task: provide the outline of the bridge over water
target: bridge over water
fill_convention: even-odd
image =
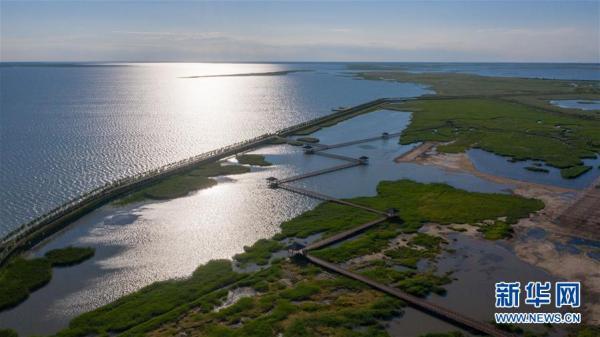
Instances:
[[[384,133],[380,136],[351,141],[333,145],[321,145],[316,148],[306,152],[308,154],[323,155],[331,158],[349,161],[349,163],[335,166],[282,179],[270,182],[270,186],[274,188],[281,188],[291,192],[322,200],[357,208],[381,215],[382,217],[347,230],[310,244],[303,248],[292,252],[292,254],[304,256],[308,261],[326,269],[361,282],[373,288],[400,299],[415,307],[442,319],[478,332],[495,337],[515,337],[514,335],[491,324],[474,319],[454,311],[398,289],[373,280],[363,275],[357,274],[338,265],[318,258],[310,254],[309,251],[324,248],[330,245],[343,241],[397,216],[395,210],[384,211],[328,196],[324,194],[299,187],[288,185],[292,182],[349,168],[359,165],[365,165],[369,163],[362,157],[358,159],[325,152],[321,151],[397,136],[401,133],[388,134]]]

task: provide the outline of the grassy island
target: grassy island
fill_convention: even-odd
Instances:
[[[593,167],[589,166],[578,165],[561,170],[561,176],[566,179],[574,179],[586,173],[592,169],[592,168]]]
[[[563,176],[570,176],[572,172],[582,174],[582,158],[595,157],[600,150],[600,120],[588,119],[569,115],[553,114],[517,103],[488,98],[455,98],[457,99],[418,100],[395,105],[394,108],[414,112],[412,122],[404,132],[401,138],[402,145],[422,141],[435,141],[448,143],[437,147],[440,152],[461,152],[474,147],[518,160],[535,159],[544,161],[549,165],[563,169]]]
[[[67,248],[51,250],[46,253],[45,257],[39,258],[27,259],[20,257],[14,259],[0,269],[0,310],[6,309],[14,306],[25,300],[29,295],[29,293],[45,285],[51,280],[52,274],[52,267],[59,267],[68,266],[80,263],[90,258],[94,255],[94,248],[67,247]]]
[[[552,166],[560,168],[563,178],[575,178],[588,171],[581,159],[595,157],[600,151],[600,110],[587,110],[562,108],[549,103],[554,99],[600,100],[600,81],[556,80],[484,76],[456,73],[407,73],[402,66],[357,65],[351,67],[370,71],[357,74],[362,79],[421,83],[435,90],[436,95],[428,95],[416,100],[389,106],[394,109],[414,112],[412,122],[401,136],[402,144],[425,141],[437,141],[447,143],[437,147],[440,152],[461,152],[471,148],[478,148],[511,158],[516,161],[530,159],[541,160]],[[530,169],[537,172],[545,172],[540,169]]]
[[[115,204],[120,206],[149,199],[156,200],[167,200],[185,196],[194,191],[211,187],[217,184],[217,181],[211,178],[216,176],[242,174],[250,172],[250,168],[246,166],[230,164],[226,164],[222,162],[215,162],[202,165],[192,170],[185,173],[169,177],[142,189],[116,201]],[[261,155],[260,158],[251,157],[248,163],[250,165],[270,165]],[[246,156],[259,156],[257,155],[243,155]]]
[[[73,265],[78,264],[92,257],[95,253],[95,249],[90,247],[67,247],[67,248],[51,250],[46,253],[45,256],[50,262],[54,267],[63,266],[69,266]]]
[[[306,72],[310,70],[287,70],[285,71],[262,72],[250,73],[227,74],[213,75],[204,75],[192,76],[178,77],[184,79],[204,78],[227,77],[243,77],[266,76],[282,76],[293,73],[302,72]]]
[[[320,140],[318,138],[312,137],[301,137],[297,138],[297,141],[308,143],[318,143]]]
[[[271,260],[272,253],[284,249],[289,239],[319,234],[323,238],[378,217],[371,213],[346,206],[326,202],[282,224],[282,231],[271,239],[260,240],[234,257],[242,266],[254,263],[263,267],[247,273],[236,272],[230,260],[216,260],[200,266],[189,278],[155,283],[107,305],[73,319],[69,327],[56,335],[67,337],[114,334],[125,336],[164,336],[198,334],[204,336],[343,336],[387,336],[383,322],[400,314],[404,305],[402,301],[392,298],[355,281],[325,271],[301,258],[286,260]],[[394,266],[415,266],[420,259],[433,259],[445,249],[446,242],[438,236],[416,232],[425,222],[434,222],[446,225],[457,223],[475,224],[487,219],[506,217],[508,221],[515,221],[541,208],[543,204],[539,201],[513,195],[476,193],[464,191],[442,184],[422,184],[407,180],[380,182],[377,196],[354,198],[350,201],[381,209],[397,207],[401,219],[385,222],[339,245],[313,252],[331,261],[346,262],[356,257],[382,252],[386,257],[350,266],[355,271],[419,296],[426,296],[431,293],[444,294],[444,285],[452,281],[451,274],[439,275],[429,271],[421,272],[414,269],[399,272]],[[243,298],[229,307],[220,307],[230,291],[248,286],[258,293],[254,296]],[[389,244],[399,237],[407,237],[406,245],[401,248]]]
[[[600,92],[600,81],[553,80],[528,78],[502,77],[482,76],[473,74],[457,73],[441,73],[437,72],[423,73],[411,73],[399,68],[385,70],[377,69],[373,71],[358,73],[358,77],[371,80],[386,80],[422,84],[434,89],[437,96],[447,96],[462,97],[466,96],[493,97],[503,96],[521,102],[555,111],[567,111],[575,114],[596,115],[596,111],[586,112],[579,109],[568,109],[560,108],[549,103],[549,99],[567,99],[571,98],[578,99],[598,99]],[[377,64],[371,66],[376,68]]]
[[[271,164],[270,162],[266,161],[264,156],[263,155],[255,154],[244,154],[236,156],[236,158],[240,164],[246,165],[261,166],[270,166]]]
[[[543,173],[549,173],[550,171],[548,169],[536,166],[528,166],[524,168],[529,171]]]

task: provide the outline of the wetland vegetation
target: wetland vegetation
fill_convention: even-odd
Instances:
[[[365,328],[363,332],[356,332],[355,336],[386,336],[381,321],[399,314],[403,305],[400,301],[393,299],[353,281],[326,273],[311,265],[290,263],[282,261],[273,263],[269,268],[251,274],[235,273],[229,260],[215,260],[201,266],[188,279],[156,283],[106,306],[80,316],[72,321],[69,328],[56,335],[61,336],[83,336],[91,334],[119,334],[123,336],[139,336],[147,334],[165,336],[192,331],[207,336],[275,336],[280,333],[286,336],[318,336],[325,332],[350,332],[357,327]],[[252,287],[260,293],[256,296],[243,298],[232,305],[217,311],[213,310],[226,298],[228,289],[234,289],[240,287]]]
[[[581,98],[596,97],[600,94],[600,81],[555,80],[526,78],[481,76],[472,74],[454,73],[415,73],[398,70],[388,70],[382,71],[376,69],[373,71],[358,73],[358,77],[371,80],[388,80],[423,84],[432,88],[438,96],[507,96],[519,100],[517,97],[537,97],[541,95],[560,98],[565,97],[570,97],[574,95]],[[546,98],[546,107],[553,108]],[[581,113],[579,110],[572,113]],[[558,109],[554,111],[562,111]]]
[[[266,161],[264,156],[263,155],[255,154],[243,154],[241,155],[237,155],[236,158],[239,164],[247,165],[260,166],[270,166],[271,164],[270,162]]]
[[[240,174],[250,172],[250,168],[247,166],[230,164],[222,162],[214,162],[205,164],[184,173],[165,178],[149,186],[143,188],[120,199],[114,202],[116,205],[121,206],[132,203],[139,202],[149,199],[156,200],[167,200],[185,196],[194,191],[211,187],[217,184],[217,181],[211,178],[218,176]],[[245,154],[237,156],[238,162],[242,164],[265,166],[271,165],[262,156]]]
[[[589,168],[583,165],[582,159],[595,157],[600,151],[600,110],[585,110],[561,108],[550,103],[551,99],[583,99],[596,100],[600,98],[600,81],[553,80],[524,78],[494,77],[455,73],[410,73],[388,67],[384,70],[376,65],[354,65],[358,69],[369,69],[373,71],[356,74],[361,78],[373,80],[388,80],[419,83],[429,86],[436,91],[436,95],[394,105],[390,108],[414,112],[412,122],[400,138],[402,144],[424,141],[436,141],[446,143],[437,147],[440,152],[461,152],[474,147],[518,160],[537,159],[560,169],[563,179],[573,179],[587,172]],[[545,168],[526,168],[536,172],[546,173]]]
[[[297,138],[297,141],[308,143],[318,143],[320,140],[318,138],[312,137],[301,137]]]
[[[374,213],[326,201],[315,208],[281,224],[281,232],[268,239],[261,239],[233,258],[242,267],[254,264],[261,267],[245,273],[237,272],[230,260],[213,260],[201,266],[188,278],[155,283],[105,306],[76,317],[58,336],[120,335],[127,336],[151,335],[156,336],[188,335],[192,332],[206,336],[387,336],[383,322],[399,315],[404,307],[402,302],[349,279],[329,273],[300,258],[272,259],[273,253],[283,250],[289,242],[314,236],[324,238],[378,218]],[[537,159],[560,169],[563,177],[574,178],[590,170],[580,162],[600,151],[600,123],[593,112],[575,112],[545,105],[548,94],[552,97],[594,97],[599,91],[597,83],[588,81],[555,81],[510,78],[502,79],[460,74],[412,74],[396,72],[371,72],[358,75],[370,79],[385,79],[422,83],[431,86],[442,96],[477,95],[481,97],[427,98],[391,105],[393,109],[414,111],[413,120],[400,139],[403,144],[425,141],[444,142],[437,150],[444,152],[460,152],[476,147],[518,160]],[[380,182],[376,196],[352,198],[352,202],[381,210],[398,209],[399,219],[386,221],[342,243],[316,251],[314,255],[332,262],[346,264],[354,271],[417,296],[445,293],[444,285],[453,281],[451,273],[438,274],[435,270],[435,259],[446,250],[446,241],[437,235],[421,232],[425,223],[434,223],[459,231],[467,230],[455,224],[474,225],[485,239],[498,240],[511,237],[511,224],[545,207],[541,201],[508,194],[475,193],[457,189],[445,184],[423,184],[408,180]],[[206,164],[188,172],[159,181],[116,202],[120,205],[147,199],[162,200],[185,196],[191,191],[214,186],[214,176],[245,173],[251,170],[247,165],[270,166],[262,155],[243,154],[235,157],[240,165],[225,165],[221,162]],[[8,302],[19,292],[25,295],[49,281],[52,266],[68,265],[87,253],[68,250],[32,260],[16,258],[0,272],[0,281],[24,279],[17,285],[14,281],[0,297]],[[226,298],[228,290],[249,286],[257,292],[255,296],[242,298],[232,305],[216,311]],[[368,111],[343,116],[299,131],[295,135],[305,135]],[[295,142],[278,136],[271,143],[298,145],[319,140],[304,136]],[[422,335],[429,337],[460,337],[459,332]],[[430,262],[434,268],[425,270],[418,268],[421,261]],[[533,166],[526,169],[542,172],[543,168]]]
[[[399,315],[404,305],[402,301],[392,298],[355,281],[329,273],[300,258],[274,260],[270,258],[274,252],[284,249],[286,241],[318,234],[326,237],[378,217],[374,214],[347,206],[326,202],[282,224],[280,233],[268,240],[260,240],[234,258],[242,265],[254,263],[264,268],[242,274],[234,270],[232,262],[227,260],[213,260],[201,266],[188,278],[155,283],[105,306],[75,318],[67,329],[56,336],[78,336],[114,334],[125,336],[139,336],[143,335],[164,336],[193,332],[208,336],[319,336],[327,335],[387,336],[383,322]],[[407,180],[380,182],[377,196],[354,198],[350,201],[381,209],[397,208],[401,219],[385,222],[340,245],[314,252],[324,258],[339,262],[385,250],[387,257],[356,266],[355,271],[419,296],[426,296],[431,293],[444,294],[444,285],[452,281],[451,274],[439,275],[431,271],[395,270],[395,264],[414,266],[420,259],[432,259],[444,249],[445,242],[441,237],[416,232],[425,222],[435,222],[445,225],[456,223],[478,223],[487,219],[505,217],[514,221],[541,208],[543,204],[539,201],[512,195],[473,193],[457,189],[444,184],[422,184]],[[257,292],[255,296],[242,298],[232,305],[215,311],[227,297],[228,290],[249,286]],[[399,236],[406,237],[405,251],[389,244]]]
[[[592,167],[590,166],[581,165],[577,166],[571,167],[561,170],[561,176],[566,179],[574,179],[586,173],[592,169]]]
[[[305,72],[309,70],[287,70],[285,71],[262,72],[248,73],[230,74],[208,75],[193,76],[179,77],[185,79],[203,78],[226,77],[241,77],[264,76],[283,76],[288,74],[300,72]]]
[[[52,277],[52,267],[61,267],[74,265],[82,262],[90,258],[94,255],[94,249],[87,247],[67,247],[67,248],[51,250],[46,253],[44,257],[28,259],[22,257],[18,257],[10,261],[4,266],[0,268],[0,310],[7,309],[20,303],[26,299],[31,292],[43,286],[49,282]]]
[[[88,247],[71,247],[73,246],[64,248],[52,250],[47,252],[45,256],[50,262],[52,266],[69,266],[73,265],[78,264],[92,257],[95,252],[94,248]]]
[[[526,169],[526,170],[534,172],[547,173],[551,172],[548,169],[540,167],[534,166],[528,166],[524,168]]]
[[[548,113],[522,104],[487,98],[457,98],[459,99],[419,100],[395,105],[396,109],[414,111],[412,123],[404,131],[401,138],[402,145],[422,141],[436,141],[446,143],[437,147],[438,151],[452,153],[461,152],[474,147],[518,160],[535,159],[544,161],[549,165],[560,168],[564,177],[575,177],[587,171],[582,164],[582,158],[593,158],[600,150],[600,120],[588,119],[575,116]]]

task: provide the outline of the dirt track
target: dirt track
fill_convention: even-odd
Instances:
[[[413,161],[426,152],[430,150],[433,146],[437,145],[437,143],[435,142],[424,142],[424,143],[401,155],[395,158],[394,161],[399,163],[400,162],[411,162]]]

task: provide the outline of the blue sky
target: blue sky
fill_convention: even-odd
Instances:
[[[321,2],[151,2],[147,1],[125,2],[88,1],[68,2],[17,2],[1,1],[1,61],[431,61],[580,62],[600,62],[600,1],[436,1],[350,2],[339,1]]]

